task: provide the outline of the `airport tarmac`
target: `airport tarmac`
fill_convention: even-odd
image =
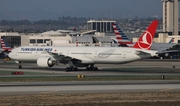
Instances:
[[[85,75],[86,77],[91,76],[109,76],[122,75],[120,76],[126,75],[133,76],[158,75],[163,75],[180,76],[180,60],[168,60],[170,61],[164,60],[140,60],[142,61],[131,62],[133,63],[121,64],[98,64],[99,70],[97,71],[87,71],[83,69],[85,68],[80,68],[79,71],[73,71],[67,72],[63,69],[69,65],[64,65],[60,64],[55,66],[51,68],[42,68],[37,66],[36,63],[23,63],[23,69],[18,69],[16,64],[11,61],[7,61],[6,63],[1,63],[0,66],[0,72],[5,71],[10,73],[13,71],[22,71],[27,74],[21,75],[16,75],[6,74],[0,75],[0,78],[22,77],[37,76],[52,76],[50,77],[57,76],[75,76],[81,74]],[[148,89],[155,90],[172,89],[179,90],[180,86],[179,87],[179,82],[174,83],[174,82],[169,83],[165,82],[156,83],[156,81],[148,82],[146,83],[136,83],[128,82],[119,84],[119,82],[113,83],[98,83],[96,80],[93,84],[91,83],[78,84],[74,82],[70,82],[73,84],[71,85],[64,85],[57,83],[56,83],[52,86],[53,82],[49,83],[48,82],[42,83],[36,84],[38,83],[32,83],[35,85],[29,84],[30,85],[23,84],[20,86],[16,84],[18,83],[14,83],[14,86],[10,87],[11,86],[6,86],[0,83],[2,88],[1,88],[0,92],[18,91],[16,92],[22,91],[27,92],[27,90],[36,89],[42,90],[41,91],[41,92],[54,90],[56,91],[61,90],[59,91],[64,91],[68,89],[70,90],[67,92],[69,92],[74,89],[69,89],[70,88],[82,89],[80,91],[86,91],[91,90],[96,91],[100,90],[101,91],[114,91],[115,89],[124,91],[131,88],[138,90],[143,90]],[[159,83],[161,86],[161,88],[156,88]],[[122,88],[121,90],[122,86],[126,86],[123,89]],[[141,84],[141,87],[137,87]],[[93,86],[95,88],[92,88],[92,84]],[[83,86],[88,86],[87,88]],[[30,88],[31,89],[26,89],[26,88]]]
[[[35,105],[58,105],[71,104],[80,105],[84,103],[83,105],[103,104],[107,104],[107,100],[109,100],[110,105],[120,104],[125,102],[129,103],[130,102],[134,104],[136,103],[149,102],[150,104],[155,103],[160,104],[160,102],[163,104],[168,104],[174,105],[179,104],[179,100],[180,84],[180,80],[133,80],[124,80],[110,81],[106,80],[102,81],[83,81],[83,79],[80,81],[54,81],[32,82],[0,82],[0,99],[1,104],[7,105],[11,105],[15,103],[18,105],[28,105],[26,104]],[[80,74],[87,76],[114,76],[118,75],[123,76],[125,75],[130,76],[158,76],[162,75],[169,76],[167,75],[175,76],[179,78],[180,74],[180,60],[143,60],[125,64],[100,64],[96,65],[100,69],[97,71],[87,71],[83,68],[81,68],[77,71],[72,71],[66,72],[65,69],[68,65],[58,64],[51,68],[41,68],[36,65],[36,63],[23,63],[23,69],[18,69],[17,64],[11,61],[4,62],[0,61],[0,78],[17,78],[21,77],[26,78],[37,76],[49,76],[53,77],[60,76],[76,76]],[[22,75],[10,75],[14,71],[22,71],[26,74]]]
[[[151,80],[152,81],[75,81],[55,82],[10,82],[12,83],[2,82],[0,84],[0,95],[8,94],[12,95],[13,94],[41,94],[45,93],[52,94],[73,93],[79,94],[80,93],[103,93],[110,92],[108,93],[123,92],[162,92],[166,91],[171,92],[180,91],[180,81],[178,80],[169,81],[167,80],[159,80],[155,81]]]

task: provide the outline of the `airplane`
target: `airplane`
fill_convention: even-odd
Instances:
[[[81,32],[77,32],[76,27],[72,30],[57,30],[57,32],[64,33],[68,33],[70,35],[79,35],[80,33]]]
[[[125,44],[128,46],[134,46],[134,43],[129,40],[128,38],[118,26],[117,24],[113,23],[112,22],[113,29],[116,36],[116,41],[117,39],[118,44],[122,45]]]
[[[174,38],[170,38],[172,39],[167,43],[174,43]]]
[[[72,30],[75,31],[76,31],[76,27]]]
[[[12,48],[8,46],[6,42],[5,42],[3,38],[1,38],[0,41],[1,45],[0,52],[1,59],[3,56],[4,59],[9,60],[11,59],[8,57],[8,53],[11,52]]]
[[[80,35],[81,33],[76,30],[76,27],[71,31],[69,33],[70,36],[76,35]]]
[[[114,31],[114,32],[116,36],[117,41],[120,47],[121,46],[124,47],[122,46],[129,47],[133,47],[135,43],[130,41],[128,38],[118,26],[117,24],[113,23],[112,24]],[[165,50],[172,47],[177,44],[175,43],[171,43],[175,40],[174,39],[173,37],[169,42],[170,43],[157,43],[153,42],[152,45],[151,50],[157,50],[159,54],[163,54],[162,53],[164,54],[168,52],[179,52],[179,50],[167,51]]]
[[[142,35],[133,47],[123,47],[125,48],[117,47],[78,47],[80,46],[74,47],[60,47],[46,46],[42,47],[38,46],[22,46],[14,49],[9,53],[9,57],[14,60],[18,65],[19,69],[23,68],[22,67],[21,62],[29,61],[36,62],[39,67],[45,67],[43,68],[53,67],[57,62],[65,64],[69,64],[69,67],[66,67],[66,71],[73,70],[78,70],[78,67],[86,67],[86,70],[98,70],[98,67],[93,66],[96,64],[123,64],[135,61],[146,58],[149,58],[153,56],[156,56],[157,51],[151,50],[150,50],[152,43],[156,30],[158,24],[158,20],[154,20],[147,29]]]

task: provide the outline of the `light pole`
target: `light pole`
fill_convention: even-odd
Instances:
[[[7,22],[6,24],[6,37],[7,35]]]
[[[23,35],[24,33],[24,23],[22,23],[23,31]]]
[[[49,36],[49,46],[51,46],[51,42],[50,35],[50,23],[48,23]]]

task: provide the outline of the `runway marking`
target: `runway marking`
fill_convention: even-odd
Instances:
[[[164,92],[168,91],[173,90],[173,88],[170,88],[166,89],[160,90],[160,92]]]

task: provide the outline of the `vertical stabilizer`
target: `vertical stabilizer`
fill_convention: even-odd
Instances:
[[[158,24],[158,20],[154,20],[147,29],[141,36],[134,46],[132,47],[136,48],[150,50],[151,49],[151,45],[152,45],[155,34]]]
[[[2,37],[0,40],[2,49],[5,51],[10,52],[12,49],[4,40]]]
[[[133,44],[123,32],[118,26],[118,25],[114,23],[112,24],[114,32],[116,36],[116,38],[119,44]]]
[[[174,38],[173,38],[168,42],[170,43],[174,43]]]

